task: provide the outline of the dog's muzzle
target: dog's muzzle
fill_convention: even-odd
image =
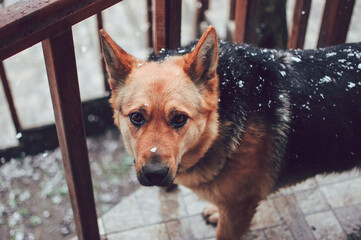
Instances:
[[[169,167],[161,163],[157,162],[158,163],[149,163],[145,164],[142,168],[142,171],[139,171],[137,175],[139,181],[141,185],[148,186],[155,186],[153,185],[162,186],[167,186],[171,184],[172,180],[169,174]]]

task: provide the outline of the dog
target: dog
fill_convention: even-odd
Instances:
[[[233,44],[218,40],[215,29],[211,25],[197,42],[174,50],[165,50],[150,56],[149,61],[139,61],[119,47],[105,31],[101,30],[102,49],[109,77],[111,92],[110,103],[114,111],[114,122],[119,127],[127,152],[134,157],[138,181],[145,186],[167,186],[173,183],[182,184],[216,206],[204,212],[210,222],[217,222],[217,239],[240,239],[246,233],[259,202],[282,187],[289,186],[321,173],[339,172],[361,167],[361,47],[361,43],[346,44],[314,50],[277,50],[263,49],[243,44]]]

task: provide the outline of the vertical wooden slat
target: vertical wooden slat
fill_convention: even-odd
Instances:
[[[299,48],[302,49],[304,45],[305,38],[308,21],[311,5],[311,0],[296,0],[296,1],[293,14],[293,18],[287,47],[293,49]]]
[[[323,47],[340,44],[345,42],[349,26],[351,19],[353,8],[356,0],[326,0],[322,21],[318,42],[317,47]]]
[[[58,35],[47,39],[42,42],[45,61],[53,105],[59,144],[61,149],[65,171],[65,175],[68,186],[73,209],[78,239],[83,240],[100,240],[97,222],[97,217],[94,199],[88,155],[80,97],[75,58],[73,40],[71,29],[68,29]]]
[[[200,26],[201,22],[205,21],[205,12],[208,8],[209,4],[209,1],[207,0],[197,0],[196,13],[194,29],[195,38],[199,38],[200,37],[202,33],[201,32]]]
[[[155,45],[154,47],[156,53],[160,51],[161,49],[165,49],[166,47],[166,0],[155,0],[155,2],[154,7],[155,5],[154,13],[155,13],[154,17],[154,21],[155,27],[154,26],[155,36],[155,42],[154,40]]]
[[[172,49],[176,48],[180,46],[181,17],[181,10],[182,0],[174,0],[170,1],[164,0],[155,0],[155,22],[154,20],[155,28],[155,51],[158,52],[163,48]]]
[[[20,123],[15,106],[12,95],[10,85],[9,85],[3,62],[0,62],[0,75],[2,82],[4,91],[11,115],[14,126],[17,133],[21,132],[21,127]]]
[[[174,49],[180,46],[181,36],[181,18],[182,0],[175,0],[169,1],[170,0],[166,1],[167,5],[167,10],[166,8],[167,16],[167,22],[166,20],[167,25],[166,29],[167,37],[167,45],[166,47],[170,49]]]
[[[148,46],[149,48],[153,48],[154,44],[153,41],[153,9],[152,0],[147,0],[147,12],[148,30],[147,34],[148,36]]]
[[[257,30],[259,19],[259,0],[248,0],[247,9],[247,13],[246,24],[244,41],[249,44],[257,45]]]
[[[101,51],[101,47],[100,48],[101,64],[104,81],[104,85],[105,91],[110,91],[110,87],[108,81],[107,72],[105,63],[103,55]],[[98,32],[97,30],[99,42],[99,46],[101,46],[100,33],[99,30],[102,29],[103,29],[103,23],[102,12],[98,12],[96,15],[97,21],[97,26]]]
[[[229,20],[235,20],[235,4],[236,0],[230,0],[230,7],[229,16]]]
[[[235,29],[233,37],[233,42],[236,42],[243,43],[245,39],[246,25],[247,16],[247,12],[248,0],[236,0],[235,5]]]
[[[258,0],[236,0],[235,5],[235,30],[233,36],[233,42],[237,42],[242,43],[244,42],[252,44],[256,44],[257,39],[256,30],[258,22],[258,8],[259,4]]]

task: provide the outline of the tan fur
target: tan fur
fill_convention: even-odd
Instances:
[[[190,188],[200,196],[215,204],[219,210],[219,218],[217,234],[217,239],[238,239],[247,229],[259,201],[267,196],[272,189],[273,183],[268,175],[270,154],[268,150],[271,144],[270,131],[257,115],[250,117],[240,144],[237,145],[239,139],[230,140],[231,149],[235,150],[226,162],[226,157],[218,158],[216,154],[205,159],[204,156],[211,146],[215,146],[221,142],[215,142],[216,138],[221,141],[223,136],[219,136],[219,129],[228,127],[226,122],[220,127],[218,120],[218,77],[216,73],[218,54],[217,36],[214,28],[210,27],[203,35],[196,47],[192,52],[184,56],[170,58],[162,62],[146,62],[138,61],[129,55],[112,41],[106,33],[102,31],[102,43],[112,88],[112,94],[110,102],[114,110],[114,120],[121,132],[127,150],[135,159],[136,172],[141,172],[146,163],[152,160],[152,153],[151,149],[155,149],[161,161],[169,167],[172,180]],[[169,123],[175,112],[186,114],[189,118],[187,124],[178,129],[173,129]],[[129,114],[135,111],[141,111],[145,118],[146,124],[138,129],[129,121]]]

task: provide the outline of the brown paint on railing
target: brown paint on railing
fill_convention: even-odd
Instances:
[[[48,77],[56,124],[57,133],[65,170],[65,175],[73,208],[74,217],[78,238],[81,240],[100,240],[91,177],[89,161],[85,135],[84,125],[77,74],[73,41],[71,29],[70,28],[55,36],[44,40],[42,44]]]
[[[340,44],[345,42],[347,34],[351,19],[353,8],[354,8],[355,0],[326,0],[322,21],[318,42],[317,47],[323,47]]]
[[[311,5],[311,0],[296,0],[296,1],[293,14],[293,18],[289,37],[288,42],[288,48],[294,49],[298,48],[302,49],[304,45],[305,38],[308,21]]]
[[[7,101],[11,115],[12,120],[16,131],[18,133],[22,131],[20,123],[15,106],[12,94],[10,85],[9,84],[3,62],[0,62],[0,76]]]
[[[154,21],[155,27],[155,39],[154,44],[155,52],[159,52],[162,48],[167,49],[174,49],[180,46],[181,9],[182,1],[180,0],[169,1],[167,0],[155,0],[155,17]]]

